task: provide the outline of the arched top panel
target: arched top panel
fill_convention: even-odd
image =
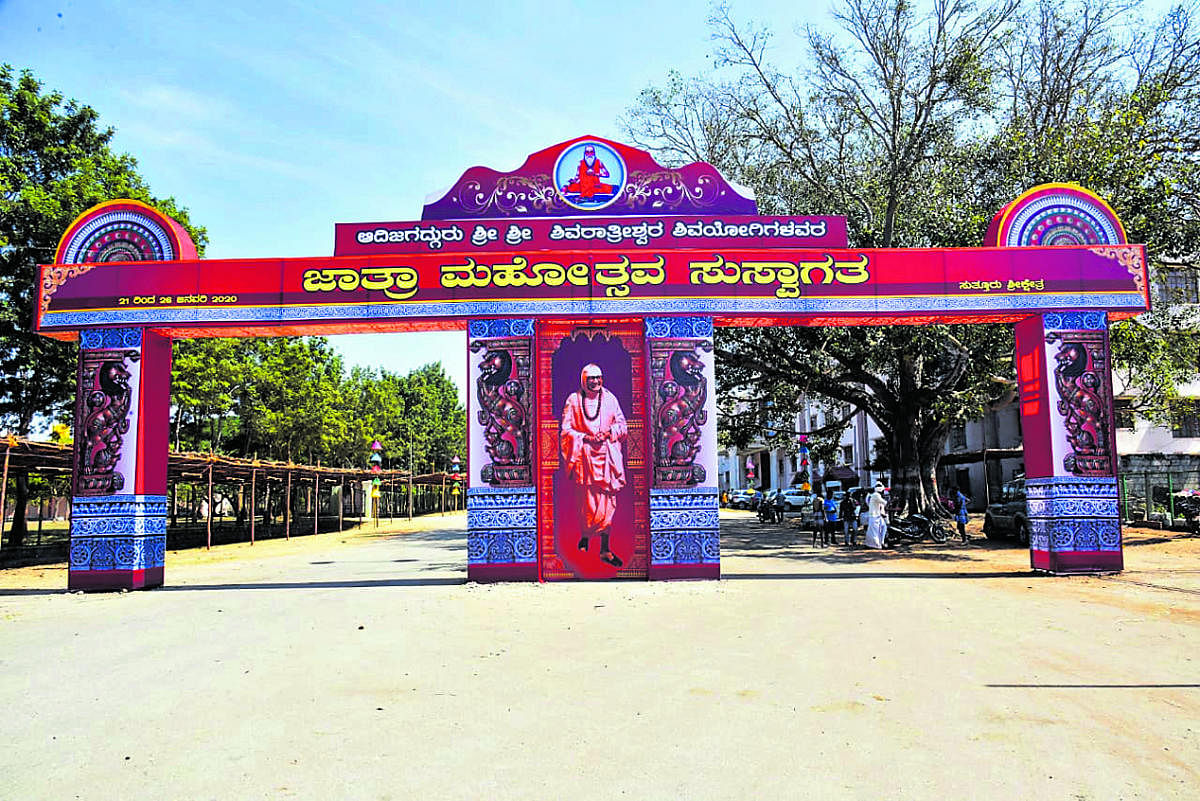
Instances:
[[[423,209],[422,220],[458,220],[482,218],[547,218],[585,216],[599,213],[612,216],[641,215],[757,215],[757,205],[752,192],[725,179],[712,164],[697,162],[677,168],[662,167],[648,152],[600,137],[581,136],[531,154],[520,167],[507,173],[479,165],[468,169],[448,191],[432,197]]]
[[[1099,196],[1079,185],[1066,183],[1042,184],[1029,190],[1000,210],[993,219],[983,245],[993,247],[1119,245],[1127,243],[1124,228],[1112,208]]]
[[[197,258],[195,246],[188,232],[177,222],[146,203],[130,199],[119,199],[100,203],[77,217],[60,240],[55,256],[55,264],[193,260]]]

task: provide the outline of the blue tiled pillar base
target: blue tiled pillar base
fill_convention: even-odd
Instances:
[[[719,507],[718,491],[715,487],[654,489],[650,492],[650,511],[651,561],[649,579],[706,578],[718,578],[720,574]]]
[[[469,488],[467,492],[468,532],[468,576],[471,581],[537,580],[537,516],[535,490],[530,488]]]
[[[1044,478],[1031,478],[1026,481],[1027,504],[1030,526],[1031,565],[1036,569],[1056,573],[1109,571],[1123,569],[1122,537],[1119,517],[1117,480],[1113,478],[1055,476]]]
[[[159,495],[110,495],[93,497],[75,497],[72,503],[71,537],[69,559],[69,589],[110,590],[148,588],[162,585],[165,559],[167,498]]]

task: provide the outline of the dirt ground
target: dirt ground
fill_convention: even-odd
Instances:
[[[1117,576],[1052,578],[1030,574],[1027,550],[975,541],[971,546],[922,544],[894,551],[815,549],[798,533],[760,524],[748,513],[722,512],[722,582],[466,585],[464,516],[436,516],[383,529],[167,554],[167,587],[149,593],[66,594],[65,566],[10,569],[0,580],[0,798],[345,799],[475,798],[818,799],[1195,799],[1200,790],[1200,537],[1127,528],[1126,571]]]

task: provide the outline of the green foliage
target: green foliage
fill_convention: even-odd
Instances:
[[[207,339],[176,342],[172,376],[173,446],[182,450],[210,450],[230,455],[364,467],[374,438],[380,439],[389,468],[408,469],[410,462],[417,473],[449,469],[453,455],[464,456],[465,411],[458,402],[457,391],[439,364],[427,365],[406,375],[356,368],[346,375],[341,361],[324,338],[277,338],[269,339]]]
[[[810,27],[802,32],[805,59],[794,77],[772,66],[770,31],[737,24],[723,8],[711,19],[718,46],[717,71],[691,80],[672,74],[664,86],[646,89],[624,121],[633,139],[671,162],[709,160],[755,190],[763,213],[825,213],[846,215],[852,247],[974,246],[980,244],[993,213],[1021,192],[1038,183],[1076,181],[1106,197],[1124,222],[1130,241],[1147,243],[1150,260],[1194,270],[1200,237],[1200,39],[1190,11],[1179,7],[1151,26],[1130,13],[1139,3],[1119,0],[1014,2],[913,4],[904,0],[847,0],[832,12],[841,32],[836,39]],[[867,412],[886,435],[894,484],[910,504],[925,508],[937,494],[934,467],[951,426],[1011,399],[1015,387],[1009,326],[936,326],[906,328],[725,329],[717,335],[724,440],[742,443],[765,437],[759,408],[770,402],[775,420],[815,399],[848,403]],[[1139,393],[1143,413],[1161,420],[1178,383],[1197,376],[1197,325],[1191,315],[1165,314],[1113,326],[1113,349],[1126,388]],[[841,433],[836,423],[813,439],[816,453]]]
[[[0,65],[0,417],[5,425],[20,434],[28,434],[36,415],[62,415],[74,396],[75,345],[39,336],[32,331],[38,265],[52,262],[59,239],[75,217],[96,203],[123,196],[151,203],[186,226],[200,249],[205,243],[205,231],[189,226],[187,212],[169,199],[156,199],[137,172],[134,158],[110,150],[113,131],[100,125],[97,112],[46,89],[28,71],[17,72],[9,65]]]
[[[413,438],[414,466],[419,470],[449,467],[451,456],[461,453],[465,436],[465,412],[457,402],[456,392],[439,365],[429,365],[405,377],[357,370],[346,378],[341,361],[323,338],[282,338],[274,339],[210,339],[175,342],[172,376],[172,440],[174,447],[268,458],[360,464],[373,437],[383,438],[398,466],[407,466],[408,439]],[[74,396],[75,345],[36,335],[32,330],[38,265],[51,262],[61,235],[78,215],[97,203],[117,197],[145,201],[183,224],[202,254],[207,234],[189,223],[187,211],[168,198],[155,198],[137,171],[133,157],[110,150],[114,130],[101,126],[97,112],[44,88],[30,73],[0,65],[0,419],[18,434],[28,434],[35,417],[64,417]],[[36,480],[29,488],[40,491]]]

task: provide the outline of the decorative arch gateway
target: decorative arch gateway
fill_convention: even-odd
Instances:
[[[580,137],[532,154],[517,171],[470,168],[448,192],[425,206],[421,221],[337,224],[333,257],[198,261],[192,241],[176,222],[144,204],[118,199],[85,212],[65,233],[53,264],[41,267],[37,328],[43,335],[80,341],[69,587],[96,590],[159,586],[163,584],[171,338],[467,329],[469,372],[468,576],[478,581],[583,578],[717,578],[719,570],[712,337],[714,326],[903,324],[1008,322],[1015,325],[1034,569],[1055,573],[1122,569],[1107,324],[1149,309],[1144,247],[1127,244],[1120,222],[1104,201],[1077,185],[1046,185],[1027,192],[996,214],[983,247],[958,249],[849,249],[844,218],[759,216],[754,198],[704,163],[664,169],[643,151],[597,137]]]

